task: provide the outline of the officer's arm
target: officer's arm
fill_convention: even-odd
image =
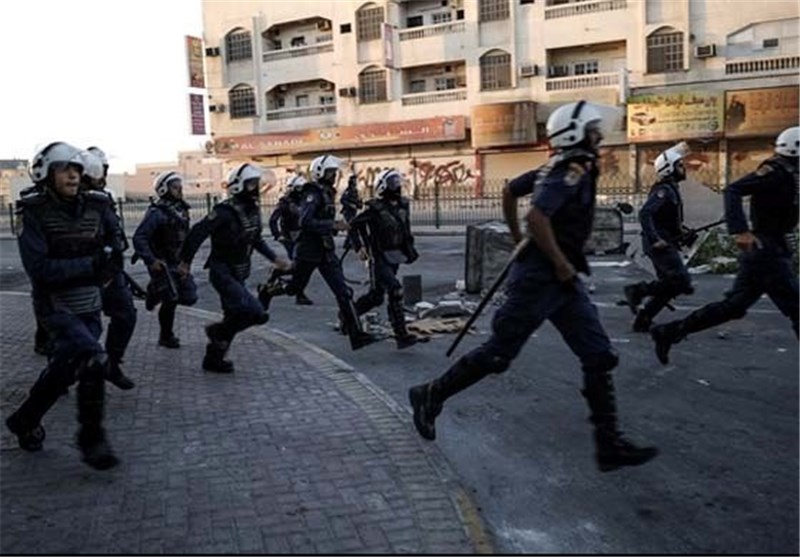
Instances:
[[[95,273],[92,256],[64,259],[49,258],[45,236],[37,221],[24,211],[22,217],[23,229],[18,241],[20,256],[26,271],[34,285],[55,285],[74,278],[92,277]]]
[[[354,251],[358,252],[368,242],[367,229],[368,224],[372,221],[373,215],[373,210],[367,209],[352,219],[349,224],[350,225],[350,229],[348,233]]]
[[[132,242],[135,251],[143,261],[148,268],[155,262],[156,258],[150,248],[150,240],[153,234],[159,225],[162,218],[161,211],[155,209],[149,208],[143,220],[137,228],[133,236]]]
[[[182,263],[190,264],[197,251],[202,244],[214,230],[230,221],[230,217],[229,212],[215,208],[208,215],[191,227],[188,235],[181,248],[179,258]]]
[[[320,198],[315,195],[308,195],[304,201],[301,210],[300,225],[303,230],[319,234],[332,234],[334,230],[334,219],[319,219],[315,218],[316,209]]]
[[[269,220],[269,228],[273,238],[277,240],[280,236],[280,231],[279,224],[281,216],[283,209],[283,202],[280,200],[278,204],[275,208],[271,214]]]
[[[746,216],[743,207],[743,198],[752,195],[756,189],[767,187],[773,170],[771,166],[767,165],[762,165],[757,171],[749,174],[732,183],[725,188],[723,193],[724,197],[725,218],[728,231],[731,235],[743,233],[750,230]]]
[[[650,195],[640,210],[639,215],[639,219],[642,230],[647,238],[651,239],[653,243],[663,241],[659,234],[655,225],[654,215],[667,201],[667,193],[665,188],[660,188]]]
[[[274,262],[277,258],[276,253],[271,249],[263,238],[264,237],[259,237],[255,242],[253,247],[257,251],[270,261]]]
[[[532,206],[527,215],[528,232],[537,246],[551,261],[555,268],[557,276],[565,279],[574,275],[574,270],[557,243],[551,223],[551,217],[579,191],[586,172],[576,165],[570,165],[569,168],[561,169],[552,172],[549,179],[536,193],[532,201]],[[567,179],[571,180],[571,184],[567,184]]]
[[[102,220],[105,233],[104,242],[104,246],[108,246],[112,248],[114,252],[121,256],[126,247],[126,239],[119,218],[113,208],[113,205],[109,204],[103,213]]]
[[[513,239],[517,243],[523,238],[520,230],[517,209],[517,199],[525,195],[532,193],[535,181],[537,170],[533,170],[516,177],[506,184],[503,190],[502,202],[503,214]]]

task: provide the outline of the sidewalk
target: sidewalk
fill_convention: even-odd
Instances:
[[[137,304],[139,321],[123,369],[138,385],[125,393],[107,383],[106,428],[121,465],[107,472],[96,472],[81,462],[73,440],[77,427],[74,389],[57,403],[43,421],[48,433],[42,453],[24,453],[4,426],[0,440],[0,551],[4,554],[135,553],[470,553],[492,551],[475,509],[434,444],[423,444],[414,430],[408,409],[398,406],[364,376],[322,350],[267,326],[250,329],[235,340],[230,354],[238,370],[230,376],[205,373],[199,368],[205,345],[203,326],[217,315],[182,307],[175,322],[183,346],[179,351],[157,347],[158,327],[156,316]],[[0,321],[2,418],[6,418],[19,404],[46,361],[32,351],[34,325],[29,294],[0,292]]]

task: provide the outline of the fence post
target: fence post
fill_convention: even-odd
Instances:
[[[434,201],[435,223],[435,228],[438,229],[440,228],[440,194],[439,181],[438,177],[434,179]]]
[[[211,196],[210,192],[206,192],[206,203],[207,213],[210,213],[211,211]]]
[[[8,204],[8,209],[10,225],[12,235],[16,235],[16,225],[14,215],[14,205],[11,203]]]
[[[119,210],[118,214],[119,214],[120,225],[123,231],[124,234],[126,229],[125,223],[124,208],[124,201],[123,199],[119,199],[117,203],[118,203]]]

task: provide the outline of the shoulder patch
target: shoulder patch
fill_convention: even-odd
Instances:
[[[663,188],[659,188],[656,193],[656,196],[663,199],[666,195],[666,192]]]
[[[570,163],[564,176],[564,181],[565,185],[569,186],[573,186],[577,185],[583,176],[586,172],[585,168],[581,165],[576,163]]]
[[[756,171],[756,175],[760,176],[764,176],[772,172],[773,168],[771,165],[765,163],[760,166],[759,167]]]
[[[315,200],[315,196],[312,194],[308,194],[305,201],[308,203],[312,202]]]

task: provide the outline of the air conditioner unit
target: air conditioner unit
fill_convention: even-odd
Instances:
[[[537,76],[539,72],[537,64],[525,64],[527,65],[522,65],[520,69],[520,73],[521,77],[530,77]]]
[[[450,0],[450,7],[457,10],[462,9],[464,4],[463,0]]]
[[[349,92],[349,88],[345,87],[338,89],[338,93],[340,97],[348,97],[350,96]]]
[[[716,56],[716,44],[711,44],[709,45],[700,45],[695,47],[695,58],[705,58],[712,57]]]
[[[328,20],[322,20],[317,23],[317,27],[319,31],[330,31],[332,27],[331,22]]]
[[[209,47],[205,49],[205,55],[209,57],[220,56],[220,48],[218,47]]]
[[[225,112],[226,108],[227,107],[223,104],[213,104],[209,105],[209,111],[212,112],[221,113]]]

